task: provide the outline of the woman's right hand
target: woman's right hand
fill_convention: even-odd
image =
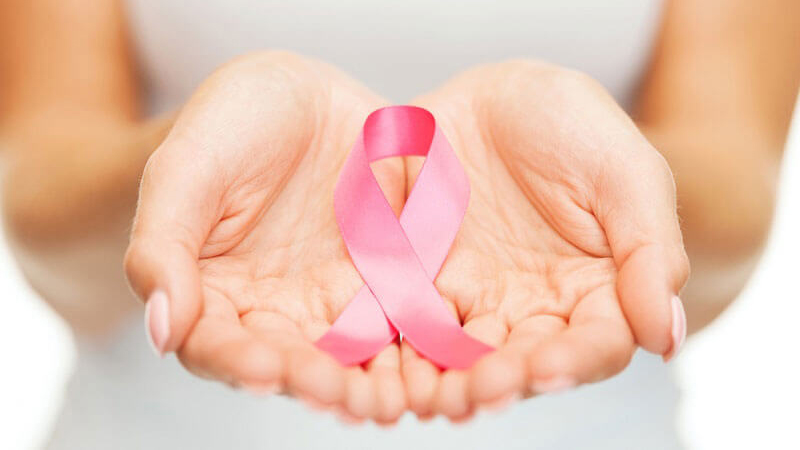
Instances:
[[[392,343],[364,367],[344,368],[312,344],[333,322],[363,283],[349,259],[334,218],[332,192],[341,166],[367,114],[385,101],[326,64],[286,53],[268,52],[244,56],[224,66],[203,83],[181,112],[170,134],[148,161],[142,180],[139,204],[125,263],[127,276],[136,293],[147,302],[146,323],[155,349],[160,353],[175,351],[183,364],[193,373],[259,392],[280,390],[318,405],[337,409],[348,417],[387,423],[395,422],[406,408],[398,346]],[[375,163],[374,172],[394,209],[402,209],[406,188],[403,162],[397,159]]]

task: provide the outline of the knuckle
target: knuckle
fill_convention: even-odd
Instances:
[[[620,339],[612,347],[611,352],[609,355],[609,365],[610,371],[609,376],[621,372],[630,362],[634,354],[635,346],[633,338],[630,333],[621,333]]]
[[[161,145],[151,154],[145,163],[141,176],[140,181],[140,190],[142,185],[144,185],[149,182],[154,175],[154,171],[160,166],[160,162],[163,158],[163,153],[165,152],[163,144]]]
[[[657,150],[650,145],[650,151],[647,152],[649,165],[654,173],[659,175],[664,182],[674,187],[674,177],[670,165],[664,156]]]
[[[309,84],[309,75],[316,72],[311,68],[317,64],[309,58],[291,52],[278,50],[267,50],[249,53],[236,57],[220,66],[209,78],[208,83],[217,88],[228,88],[234,93],[233,89],[242,89],[250,95],[249,89],[255,88],[262,89],[271,85],[290,86],[301,84]]]
[[[649,167],[647,176],[661,188],[669,200],[675,205],[677,194],[677,188],[674,176],[668,163],[664,157],[657,151],[653,150],[647,153],[646,162]]]
[[[505,73],[514,80],[524,83],[537,83],[543,88],[560,93],[604,93],[605,89],[601,84],[586,73],[539,60],[531,59],[514,59],[499,63],[502,68],[501,72]]]
[[[584,94],[589,93],[594,94],[605,93],[605,88],[597,81],[585,73],[576,70],[559,67],[548,71],[543,74],[545,83],[546,81],[550,89],[559,93],[573,94],[577,93]]]
[[[608,339],[603,348],[598,348],[597,351],[604,355],[601,365],[604,369],[598,370],[598,380],[608,378],[619,373],[628,366],[633,356],[635,349],[635,342],[631,332],[623,333],[621,332]]]
[[[123,260],[123,264],[126,274],[133,275],[142,260],[142,253],[141,246],[136,241],[132,241],[126,250]]]
[[[676,278],[675,282],[678,286],[678,288],[682,288],[688,280],[691,272],[691,264],[687,253],[683,245],[677,245],[673,252],[675,276]]]
[[[486,74],[480,78],[484,80],[480,92],[503,105],[513,105],[525,108],[540,109],[544,101],[558,110],[568,110],[579,111],[582,116],[588,116],[589,111],[606,111],[609,105],[616,105],[612,97],[600,83],[585,73],[539,60],[531,59],[513,59],[484,67]]]
[[[237,56],[220,66],[217,72],[228,75],[234,75],[244,70],[248,70],[252,68],[277,67],[296,67],[308,64],[310,60],[303,56],[292,52],[281,50],[261,50],[247,53]]]
[[[143,267],[145,266],[147,259],[146,253],[142,244],[134,240],[130,244],[125,253],[123,260],[123,267],[126,277],[134,290],[139,294],[144,287],[142,284]]]
[[[507,74],[540,75],[552,71],[558,71],[559,67],[541,60],[530,58],[513,58],[493,64],[495,69]]]

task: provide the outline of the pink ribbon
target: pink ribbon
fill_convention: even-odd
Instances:
[[[466,334],[448,309],[433,283],[447,255],[465,214],[469,199],[468,179],[454,152],[430,113],[425,109],[409,106],[395,106],[376,110],[367,117],[362,131],[345,163],[334,193],[334,209],[341,234],[355,266],[365,283],[325,335],[316,344],[344,365],[359,364],[373,357],[395,339],[399,330],[418,352],[442,368],[466,369],[492,348]],[[370,168],[370,163],[389,156],[428,156],[398,220],[381,190]]]

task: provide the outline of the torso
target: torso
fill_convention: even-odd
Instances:
[[[622,103],[629,103],[641,73],[647,62],[659,19],[660,0],[628,0],[609,2],[586,0],[535,1],[441,0],[405,0],[401,2],[295,0],[291,1],[244,0],[192,2],[191,8],[180,0],[127,0],[132,33],[156,109],[175,107],[183,102],[199,83],[219,65],[237,55],[260,49],[282,49],[320,58],[339,67],[394,102],[406,102],[415,95],[434,88],[450,77],[473,65],[518,57],[538,58],[586,72],[602,83]]]

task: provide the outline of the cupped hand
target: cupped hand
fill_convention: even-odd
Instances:
[[[440,413],[456,420],[468,418],[477,407],[506,402],[515,397],[555,391],[608,378],[628,365],[637,344],[668,359],[679,347],[685,331],[684,313],[677,295],[689,273],[676,211],[674,182],[666,162],[602,88],[584,75],[536,62],[516,61],[476,68],[456,78],[436,92],[419,98],[415,103],[432,111],[463,163],[471,182],[471,199],[463,224],[435,284],[469,334],[498,348],[467,371],[438,370],[404,341],[402,348],[402,367],[410,408],[422,417]],[[421,164],[419,160],[408,160],[409,188]]]
[[[391,344],[364,367],[344,368],[314,345],[363,284],[345,249],[334,216],[332,191],[340,169],[368,113],[384,104],[383,100],[326,64],[288,54],[271,52],[246,56],[226,65],[205,81],[181,112],[167,139],[150,158],[143,176],[138,210],[126,259],[126,272],[135,291],[148,302],[146,321],[158,352],[176,351],[181,363],[194,373],[257,392],[282,391],[324,408],[335,408],[350,419],[370,418],[380,422],[394,422],[407,407],[400,371],[399,345]],[[393,208],[399,212],[406,197],[404,162],[398,158],[373,164],[374,171]]]

